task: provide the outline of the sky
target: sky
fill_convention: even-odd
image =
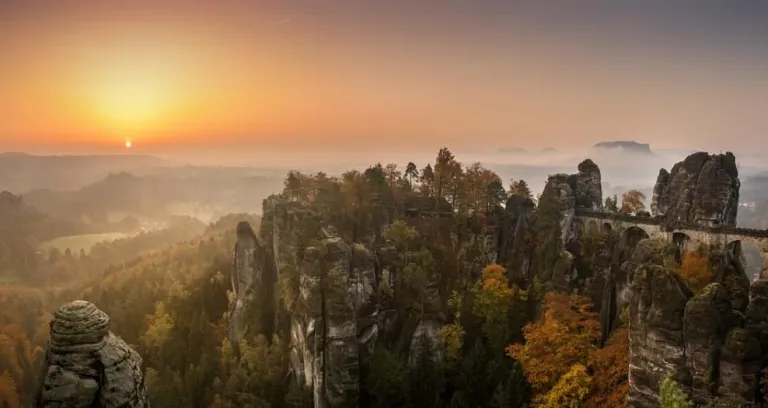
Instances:
[[[519,147],[577,149],[605,140],[638,140],[659,149],[735,150],[754,154],[768,151],[768,1],[709,2],[614,1],[547,2],[428,0],[327,0],[198,1],[0,0],[0,151],[41,152],[120,152],[131,139],[131,151],[152,153],[187,152],[208,155],[221,151],[294,152],[387,152],[447,146],[456,149]]]

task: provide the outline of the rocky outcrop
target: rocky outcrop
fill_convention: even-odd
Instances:
[[[85,301],[75,301],[62,306],[56,311],[50,324],[50,338],[46,355],[46,370],[44,383],[36,405],[41,408],[86,408],[93,407],[140,408],[149,406],[141,368],[142,358],[124,342],[109,331],[109,317],[94,305]]]
[[[740,184],[735,156],[731,153],[711,155],[702,151],[688,156],[685,160],[674,165],[671,171],[661,169],[654,187],[651,208],[654,216],[662,216],[669,224],[682,223],[693,224],[710,227],[721,226],[736,226]]]
[[[703,292],[694,297],[685,305],[684,330],[686,367],[691,376],[691,382],[692,398],[695,402],[706,403],[710,401],[716,396],[720,354],[730,325],[731,305],[729,295],[720,284],[715,283],[706,287]]]
[[[630,354],[628,407],[658,407],[659,384],[666,374],[672,374],[678,382],[684,386],[690,384],[690,376],[686,368],[685,353],[685,343],[683,321],[686,304],[692,294],[676,277],[672,272],[659,265],[644,265],[637,269],[629,297],[630,310],[629,317]]]
[[[630,317],[630,359],[628,407],[647,408],[660,406],[658,397],[660,381],[670,373],[695,403],[705,405],[717,400],[742,406],[751,406],[757,399],[762,366],[768,353],[768,316],[768,281],[759,281],[752,284],[746,316],[736,309],[727,290],[720,283],[712,283],[694,297],[686,285],[671,271],[659,265],[644,264],[637,268],[629,293]]]
[[[596,211],[602,211],[603,207],[602,188],[601,172],[599,167],[591,159],[587,159],[578,164],[578,172],[576,175],[575,185],[571,186],[575,193],[576,197],[576,207]]]
[[[274,282],[273,271],[268,267],[265,246],[261,239],[255,235],[250,225],[246,222],[240,222],[236,228],[237,238],[234,251],[234,265],[232,274],[233,301],[230,306],[229,319],[229,338],[238,339],[242,337],[246,326],[245,318],[247,306],[256,309],[256,303],[274,303],[273,291],[267,292],[263,290],[267,276],[271,277],[270,281]],[[274,315],[266,315],[262,314],[257,322],[247,322],[252,325],[257,325],[259,332],[268,333],[272,330]]]
[[[508,277],[511,282],[522,282],[530,279],[530,269],[532,253],[526,246],[524,241],[526,234],[532,235],[532,224],[535,205],[531,199],[518,196],[512,196],[507,200],[498,231],[498,256],[502,263],[508,266]]]
[[[578,165],[578,173],[569,175],[561,173],[549,176],[542,194],[555,194],[561,203],[561,239],[564,244],[578,237],[579,232],[574,225],[573,220],[577,210],[603,211],[602,187],[601,174],[599,167],[590,159],[586,159]]]
[[[293,203],[272,196],[264,202],[262,225],[257,235],[248,224],[239,224],[233,272],[233,297],[230,312],[230,340],[235,346],[242,338],[247,329],[260,322],[259,333],[266,327],[284,328],[290,335],[290,363],[294,380],[311,398],[314,408],[358,406],[360,393],[360,368],[364,367],[377,342],[385,341],[399,351],[409,353],[412,360],[418,350],[417,341],[424,336],[436,345],[444,319],[437,281],[433,279],[428,282],[421,298],[422,313],[402,317],[392,304],[398,299],[405,259],[393,244],[381,242],[380,237],[386,227],[376,222],[370,225],[373,234],[354,243],[317,214]],[[279,291],[274,285],[278,277],[285,284],[295,285],[291,291]],[[417,216],[417,221],[427,223],[442,222],[440,217],[433,218]],[[279,299],[275,293],[295,293],[295,299]],[[367,246],[359,242],[373,242]]]
[[[557,198],[560,204],[561,216],[560,220],[561,238],[561,243],[567,243],[575,237],[574,231],[572,231],[572,226],[576,208],[576,199],[573,188],[568,183],[570,176],[563,174],[557,174],[549,176],[542,195],[551,195]]]

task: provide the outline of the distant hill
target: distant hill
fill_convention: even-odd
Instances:
[[[9,276],[20,277],[34,269],[37,261],[36,255],[37,247],[42,242],[60,236],[77,234],[81,232],[80,228],[74,223],[58,220],[27,205],[22,198],[3,190],[0,194],[0,281]]]
[[[639,143],[634,141],[609,141],[605,142],[600,142],[593,146],[593,148],[598,149],[621,149],[628,152],[647,154],[653,154],[650,148],[650,145],[648,144]]]
[[[258,211],[260,202],[269,195],[282,188],[283,177],[261,176],[257,170],[245,168],[205,167],[184,166],[158,169],[152,174],[140,175],[124,172],[110,174],[91,184],[75,190],[63,191],[48,189],[35,190],[24,194],[24,200],[42,211],[61,218],[94,222],[116,222],[110,214],[117,214],[121,217],[128,214],[151,219],[164,219],[171,215],[184,215],[193,216],[207,222],[227,213],[245,213]]]
[[[15,152],[0,153],[0,190],[12,191],[17,194],[22,194],[32,190],[41,189],[73,190],[95,182],[104,178],[109,174],[127,171],[134,171],[170,165],[172,163],[156,157],[144,155],[73,155],[41,156]]]
[[[506,148],[501,148],[497,151],[500,153],[526,153],[527,151],[526,149],[519,147],[504,147]]]

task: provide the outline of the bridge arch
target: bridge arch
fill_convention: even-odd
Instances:
[[[610,233],[613,231],[613,227],[611,223],[609,222],[604,222],[601,227],[601,232],[606,233]]]
[[[743,236],[729,236],[727,240],[726,249],[729,254],[738,258],[743,266],[745,275],[751,280],[761,278],[768,278],[768,239],[761,239]]]
[[[629,226],[623,231],[621,240],[624,245],[629,248],[634,248],[640,240],[650,238],[650,234],[646,230],[641,227],[636,225],[631,225],[633,226]]]
[[[594,220],[590,220],[588,223],[587,230],[589,233],[594,234],[598,233],[599,232],[599,228],[597,222]]]
[[[676,247],[675,256],[677,262],[681,263],[683,258],[685,254],[693,249],[693,241],[691,237],[686,233],[682,231],[674,231],[671,236],[671,243]]]

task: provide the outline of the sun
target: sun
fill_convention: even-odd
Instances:
[[[125,147],[129,149],[131,148],[133,144],[132,143],[130,140],[126,140],[128,141],[125,141]]]

